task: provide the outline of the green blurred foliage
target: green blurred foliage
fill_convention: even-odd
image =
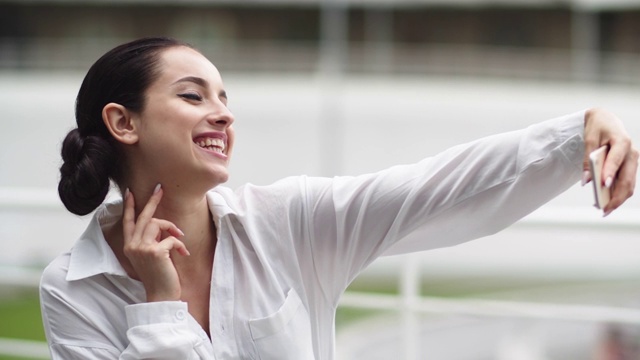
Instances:
[[[30,292],[25,294],[3,298],[0,298],[0,331],[0,337],[9,338],[15,338],[31,340],[45,341],[45,337],[40,312],[39,301],[37,293]]]

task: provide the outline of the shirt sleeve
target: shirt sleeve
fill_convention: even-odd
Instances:
[[[98,359],[110,360],[115,359],[127,360],[144,359],[172,360],[177,359],[215,359],[207,350],[204,341],[189,329],[185,323],[186,303],[178,303],[174,304],[158,303],[150,304],[147,309],[135,309],[127,308],[127,316],[131,318],[132,323],[127,333],[129,344],[123,351],[113,344],[109,344],[106,338],[97,336],[92,337],[90,333],[83,332],[73,339],[60,339],[56,341],[50,341],[51,360]],[[147,307],[145,303],[139,307]],[[131,305],[135,307],[139,305]]]
[[[187,303],[178,301],[159,302],[128,305],[125,309],[129,328],[127,332],[127,337],[130,342],[125,351],[121,354],[120,359],[124,360],[145,359],[213,359],[213,355],[207,357],[203,340],[188,327],[188,312]]]
[[[117,303],[113,301],[108,279],[102,284],[99,279],[90,278],[72,281],[65,280],[65,263],[55,261],[44,270],[40,286],[40,299],[43,322],[52,360],[117,359],[214,359],[211,349],[203,338],[189,327],[189,321],[187,304],[179,301],[167,302],[144,303],[129,305]]]
[[[356,177],[340,177],[332,179],[307,179],[305,189],[307,198],[310,242],[315,270],[327,296],[334,302],[361,270],[378,256],[403,253],[451,246],[494,233],[510,225],[567,189],[578,181],[582,172],[584,111],[539,123],[522,130],[496,135],[458,146],[415,164],[396,166],[380,172]]]

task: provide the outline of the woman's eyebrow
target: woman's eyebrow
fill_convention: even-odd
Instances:
[[[194,76],[186,76],[174,82],[173,85],[183,82],[191,82],[196,84],[202,87],[208,87],[209,84],[208,81],[202,78]]]

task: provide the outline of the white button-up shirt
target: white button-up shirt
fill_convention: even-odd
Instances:
[[[146,303],[143,284],[128,277],[104,238],[102,228],[114,223],[122,214],[122,201],[103,205],[96,212],[89,226],[71,250],[53,261],[44,272],[41,285],[41,303],[44,324],[53,359],[251,359],[272,360],[333,359],[335,311],[341,294],[362,269],[379,256],[451,246],[496,232],[508,226],[577,182],[582,171],[584,111],[531,126],[523,130],[494,136],[456,147],[415,164],[396,166],[380,172],[353,177],[313,178],[304,176],[287,178],[269,186],[246,185],[235,191],[218,186],[206,194],[217,234],[210,298],[210,339],[189,313],[187,304],[181,301]]]

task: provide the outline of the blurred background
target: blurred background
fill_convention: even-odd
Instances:
[[[315,176],[355,175],[421,159],[453,145],[495,133],[519,129],[532,123],[599,105],[620,115],[636,142],[640,141],[640,0],[145,0],[0,0],[0,249],[0,359],[47,359],[36,288],[42,268],[54,257],[70,248],[89,220],[66,213],[56,194],[61,139],[76,125],[73,115],[75,97],[85,72],[98,57],[117,44],[143,36],[170,35],[191,43],[209,57],[222,72],[238,134],[229,187],[246,183],[267,184],[286,176],[304,174]],[[337,313],[338,359],[424,359],[447,360],[640,359],[640,235],[640,201],[637,197],[605,220],[593,206],[591,188],[578,185],[504,232],[457,247],[378,260],[353,283]]]

